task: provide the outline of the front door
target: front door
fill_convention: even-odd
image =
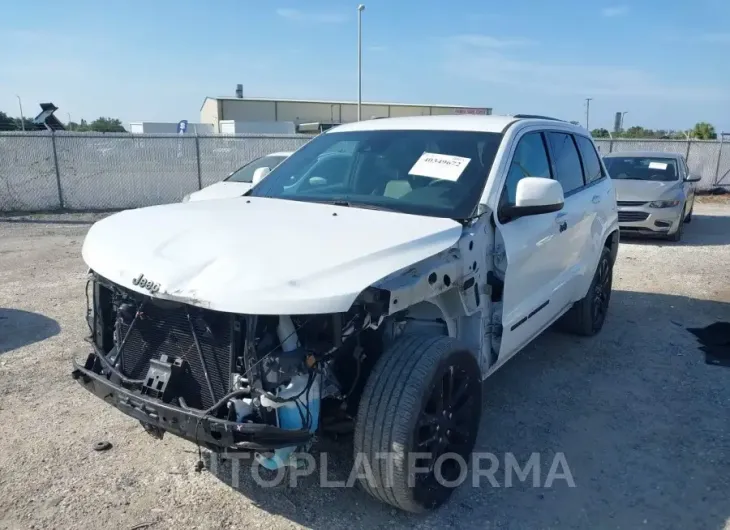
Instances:
[[[546,327],[565,306],[570,295],[566,290],[569,286],[566,277],[567,262],[571,259],[570,242],[577,237],[580,223],[576,223],[575,213],[565,208],[559,212],[522,217],[511,220],[497,217],[497,246],[501,247],[495,254],[495,268],[504,278],[502,317],[502,334],[497,365],[503,363]],[[520,138],[512,158],[500,199],[500,211],[504,205],[514,205],[517,182],[525,177],[553,178],[553,170],[548,156],[546,135],[540,132],[530,132]]]

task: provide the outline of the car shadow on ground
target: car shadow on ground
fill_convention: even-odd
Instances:
[[[358,488],[320,487],[324,467],[329,480],[347,481],[353,463],[351,442],[320,441],[315,448],[319,470],[298,481],[298,487],[264,488],[252,478],[250,462],[232,466],[229,461],[213,465],[212,473],[266,510],[311,528],[333,528],[332,521],[341,521],[340,527],[388,528],[392,526],[478,528],[722,528],[730,514],[726,496],[730,474],[728,411],[730,407],[730,369],[706,365],[696,339],[685,328],[730,320],[730,304],[650,293],[614,291],[605,327],[597,337],[583,338],[548,331],[485,382],[482,420],[475,453],[482,458],[481,471],[493,469],[492,478],[474,476],[473,469],[445,507],[426,515],[409,515],[375,501]],[[536,466],[526,472],[530,459]],[[323,465],[322,453],[327,453],[327,462]]]
[[[676,246],[720,246],[730,244],[730,217],[715,215],[701,215],[694,212],[691,223],[685,225],[682,240],[678,242],[673,242],[658,236],[639,236],[624,231],[621,235],[621,241],[625,242],[657,246],[669,245]]]
[[[40,314],[26,311],[6,308],[0,308],[0,355],[32,343],[39,342],[56,335],[60,332],[60,327],[57,321]]]

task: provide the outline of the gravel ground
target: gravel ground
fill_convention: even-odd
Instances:
[[[504,453],[511,452],[522,465],[533,452],[541,453],[541,486],[556,452],[563,452],[576,487],[557,479],[551,488],[533,488],[531,479],[505,488],[504,474],[496,473],[500,488],[462,486],[442,510],[426,516],[409,516],[373,501],[357,489],[320,488],[315,475],[298,488],[260,489],[245,472],[232,481],[229,466],[217,465],[214,473],[193,471],[197,457],[194,445],[170,436],[159,442],[146,435],[139,424],[85,392],[69,377],[71,356],[84,351],[84,266],[80,257],[81,242],[94,215],[0,217],[0,528],[151,528],[385,528],[395,526],[437,528],[701,528],[730,529],[730,369],[707,365],[694,339],[685,329],[730,320],[730,204],[698,204],[682,244],[631,240],[622,242],[614,277],[614,290],[606,326],[598,338],[578,339],[549,331],[485,383],[483,420],[476,450],[494,453],[503,467]],[[320,446],[335,452],[336,478],[345,478],[349,467],[347,447],[324,442]],[[91,445],[100,440],[111,441],[113,449],[95,453]]]

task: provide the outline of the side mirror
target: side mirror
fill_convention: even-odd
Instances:
[[[315,177],[311,177],[308,181],[309,185],[314,187],[318,186],[322,186],[327,184],[327,180],[321,177],[313,176]]]
[[[258,184],[261,180],[269,174],[271,170],[267,167],[260,167],[255,170],[252,177],[252,184],[254,185]]]
[[[564,204],[564,195],[562,187],[558,181],[550,179],[537,177],[526,177],[517,182],[515,205],[509,207],[502,213],[511,219],[527,216],[556,212],[562,209]]]
[[[684,179],[686,183],[687,182],[698,182],[701,180],[701,176],[699,176],[694,174],[690,174]]]

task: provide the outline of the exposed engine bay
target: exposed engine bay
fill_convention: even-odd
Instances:
[[[369,290],[347,313],[287,316],[234,315],[144,295],[117,285],[93,273],[87,285],[89,340],[95,348],[83,368],[77,366],[74,376],[99,387],[107,380],[111,387],[93,391],[103,398],[116,400],[116,406],[140,420],[149,433],[161,438],[167,430],[217,451],[254,451],[260,463],[271,470],[288,464],[294,450],[308,446],[315,431],[338,433],[351,431],[361,392],[371,368],[394,330],[384,324],[389,303],[387,291]],[[109,396],[112,385],[126,391],[124,395]]]

